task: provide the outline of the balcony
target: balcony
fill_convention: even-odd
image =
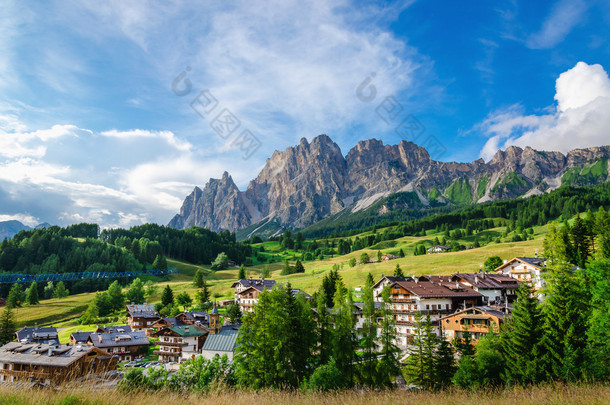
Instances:
[[[392,297],[391,301],[394,303],[401,303],[416,304],[417,302],[418,301],[408,298],[404,298]]]
[[[154,350],[153,353],[155,355],[162,356],[179,357],[181,356],[181,352],[173,352],[161,350]]]
[[[189,344],[185,342],[171,342],[157,341],[156,343],[160,346],[179,347],[185,346]]]
[[[18,377],[19,378],[27,378],[31,377],[43,379],[51,379],[51,373],[42,371],[28,371],[16,370],[0,369],[0,374]]]

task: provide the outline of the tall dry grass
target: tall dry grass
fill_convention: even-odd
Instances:
[[[163,392],[154,393],[144,392],[125,394],[115,389],[97,387],[64,388],[59,390],[45,389],[28,389],[6,386],[0,387],[0,403],[10,405],[32,404],[67,405],[88,404],[129,405],[178,404],[242,405],[263,404],[293,405],[328,404],[348,404],[352,405],[369,404],[402,404],[413,403],[419,405],[460,404],[526,405],[601,404],[610,404],[610,385],[569,385],[557,384],[535,387],[477,391],[473,392],[450,390],[437,393],[410,391],[383,391],[379,392],[349,391],[333,393],[306,393],[268,390],[259,392],[230,390],[208,395],[201,395],[188,392],[177,393]]]

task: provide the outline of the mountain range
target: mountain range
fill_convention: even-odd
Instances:
[[[227,171],[218,179],[210,179],[203,188],[197,187],[186,198],[178,214],[169,222],[169,226],[180,229],[198,226],[217,231],[226,229],[232,231],[248,229],[248,237],[264,229],[304,228],[339,212],[354,213],[365,209],[395,193],[409,193],[412,198],[402,198],[401,208],[423,208],[442,205],[464,205],[539,194],[555,189],[563,185],[584,186],[602,183],[609,179],[608,164],[610,145],[573,150],[566,154],[512,146],[503,151],[499,150],[488,163],[481,159],[468,163],[444,162],[432,160],[426,149],[410,142],[402,141],[396,145],[384,145],[382,141],[375,139],[360,141],[344,156],[339,146],[326,135],[319,135],[309,142],[303,137],[298,145],[274,152],[256,178],[251,180],[246,190],[240,191]],[[383,204],[375,204],[379,215],[395,207]]]
[[[29,230],[34,229],[16,220],[11,220],[7,221],[0,221],[0,241],[11,238],[13,236],[18,233],[22,230]],[[47,223],[43,223],[36,226],[35,229],[42,228],[46,228],[52,226]]]

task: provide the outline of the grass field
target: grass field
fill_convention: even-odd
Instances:
[[[431,405],[444,404],[467,405],[473,404],[482,405],[559,405],[567,404],[582,405],[586,404],[599,405],[610,403],[610,385],[566,385],[556,384],[535,387],[471,391],[448,390],[439,392],[409,391],[398,390],[392,391],[350,391],[326,393],[306,393],[275,390],[259,391],[236,391],[222,387],[207,395],[185,392],[122,393],[117,390],[100,387],[82,388],[64,388],[57,390],[16,388],[8,386],[0,386],[0,400],[1,404],[22,405],[38,404],[65,405],[97,404],[104,405],[144,405],[186,403],[218,405],[228,404],[232,405],[269,404],[286,405],[325,404],[330,405],[349,404],[353,405],[370,404],[399,404],[416,403],[420,405]]]

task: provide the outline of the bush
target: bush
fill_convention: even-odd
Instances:
[[[337,367],[334,359],[332,357],[328,364],[317,367],[309,379],[305,379],[301,386],[303,390],[318,391],[327,391],[339,389],[341,385],[342,377],[342,372]]]

